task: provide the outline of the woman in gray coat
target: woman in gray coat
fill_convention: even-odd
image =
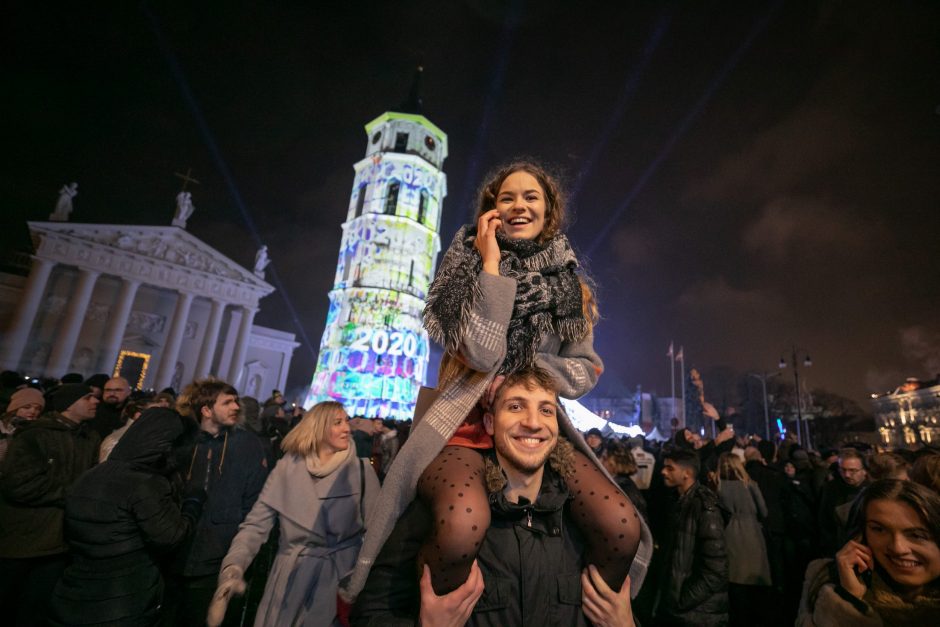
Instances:
[[[762,528],[758,515],[763,519],[767,517],[767,508],[759,487],[749,477],[740,458],[733,453],[728,452],[720,454],[718,466],[719,485],[718,492],[720,503],[731,515],[725,529],[725,542],[728,556],[730,616],[732,625],[752,625],[760,622],[759,609],[760,591],[755,586],[770,586],[772,582],[766,546]]]
[[[244,592],[243,576],[276,522],[280,525],[279,546],[255,619],[254,627],[316,625],[338,625],[336,599],[339,579],[353,568],[362,540],[365,518],[379,491],[378,480],[368,460],[358,459],[350,440],[348,418],[341,404],[328,400],[315,405],[281,443],[285,454],[270,474],[258,500],[241,525],[222,564],[217,588],[207,621],[210,626],[221,624],[230,595]]]

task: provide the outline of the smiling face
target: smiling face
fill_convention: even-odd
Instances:
[[[520,170],[512,173],[504,179],[496,196],[495,207],[498,211],[502,224],[501,228],[506,235],[513,239],[535,240],[541,234],[545,226],[546,210],[545,193],[538,181],[532,174]]]
[[[940,549],[921,515],[909,505],[898,500],[876,499],[868,504],[864,533],[866,543],[871,549],[875,560],[895,582],[908,589],[918,589],[940,577]]]
[[[349,448],[351,429],[347,415],[342,411],[335,411],[327,418],[328,422],[324,435],[323,440],[318,447],[318,453],[321,458],[328,457],[337,452],[345,451]]]
[[[500,389],[491,411],[484,415],[484,424],[487,431],[493,438],[495,450],[501,465],[506,472],[529,476],[540,472],[558,440],[558,428],[556,396],[554,392],[533,384],[530,390],[525,381]]]

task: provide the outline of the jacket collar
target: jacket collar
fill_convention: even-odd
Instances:
[[[502,490],[488,494],[492,513],[495,518],[516,522],[520,522],[547,533],[549,528],[558,527],[563,511],[564,506],[570,496],[567,486],[562,477],[547,464],[544,469],[541,487],[535,503],[529,502],[526,498],[521,498],[519,503],[513,503],[506,498]],[[540,515],[532,518],[533,513]]]

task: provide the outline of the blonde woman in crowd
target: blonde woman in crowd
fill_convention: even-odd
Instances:
[[[725,537],[729,568],[729,588],[730,616],[733,624],[748,625],[760,623],[758,602],[761,591],[755,588],[770,586],[772,582],[766,546],[760,519],[766,519],[768,512],[763,497],[756,482],[750,481],[740,457],[732,453],[721,453],[718,464],[718,492],[720,503],[731,515],[725,529]]]
[[[379,491],[379,482],[368,460],[359,459],[351,442],[348,418],[341,404],[327,400],[313,407],[283,441],[284,456],[270,474],[258,500],[240,527],[222,564],[218,586],[208,615],[209,626],[221,625],[231,595],[244,593],[244,574],[276,523],[280,526],[279,547],[255,619],[255,627],[338,625],[336,597],[339,579],[355,565],[365,528],[364,522]]]

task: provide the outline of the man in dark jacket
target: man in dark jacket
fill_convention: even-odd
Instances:
[[[840,451],[838,463],[839,475],[824,485],[820,498],[819,519],[820,543],[824,557],[833,557],[847,539],[843,537],[848,517],[848,506],[867,484],[867,473],[862,455],[854,448],[845,448]]]
[[[353,626],[406,626],[439,624],[481,626],[534,625],[588,625],[589,618],[596,624],[633,625],[629,602],[629,585],[625,583],[620,593],[611,591],[592,567],[590,577],[582,577],[584,541],[570,517],[568,487],[558,471],[570,461],[571,445],[558,440],[557,404],[553,381],[548,373],[539,370],[508,375],[494,400],[493,410],[484,416],[485,427],[494,440],[495,454],[488,457],[486,473],[492,519],[467,582],[442,597],[434,594],[427,565],[419,585],[414,572],[419,549],[431,529],[430,511],[418,499],[410,505],[382,549],[352,610]],[[599,589],[610,603],[607,614],[593,614]]]
[[[102,441],[111,433],[125,425],[125,419],[122,414],[124,409],[127,404],[131,391],[128,381],[122,377],[113,377],[106,381],[102,390],[101,401],[97,409],[95,418],[90,421],[88,426],[98,434]]]
[[[663,569],[661,576],[657,616],[658,624],[674,626],[724,626],[728,624],[728,564],[724,538],[724,522],[716,495],[696,480],[700,471],[698,455],[693,451],[674,449],[664,455],[663,479],[666,486],[676,488],[679,498],[669,518],[668,527],[661,546]]]
[[[9,624],[22,625],[44,624],[45,604],[69,558],[68,549],[63,536],[65,492],[82,473],[94,464],[98,457],[99,437],[83,424],[93,418],[98,402],[88,385],[69,384],[60,387],[50,398],[51,411],[40,418],[22,425],[12,440],[0,474],[0,601],[0,614]]]
[[[178,400],[178,410],[199,426],[176,452],[176,462],[184,483],[184,494],[204,490],[208,497],[193,534],[176,556],[167,581],[167,595],[163,625],[205,625],[208,607],[216,587],[220,567],[240,524],[254,504],[263,486],[269,470],[262,443],[256,435],[235,425],[240,417],[237,391],[227,383],[216,380],[195,381],[185,389]],[[235,618],[239,611],[228,613]]]
[[[84,474],[73,485],[66,500],[65,536],[72,550],[73,559],[56,587],[51,601],[54,624],[69,626],[111,624],[134,625],[154,624],[162,601],[164,587],[157,561],[160,555],[182,542],[199,518],[205,493],[201,491],[187,496],[181,505],[174,496],[169,475],[176,466],[170,462],[172,442],[185,432],[181,417],[173,409],[153,408],[143,412],[122,437],[107,460]]]

